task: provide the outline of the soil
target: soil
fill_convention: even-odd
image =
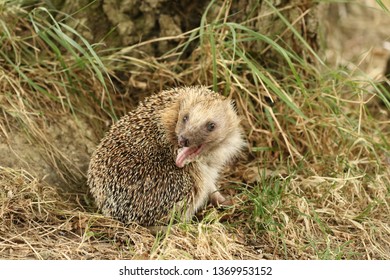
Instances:
[[[85,120],[77,119],[70,119],[64,116],[48,124],[42,129],[48,141],[53,148],[43,151],[40,145],[31,140],[23,131],[10,129],[6,134],[0,133],[0,152],[1,156],[0,161],[0,166],[16,169],[23,169],[28,171],[31,175],[39,180],[43,180],[51,185],[64,187],[67,180],[63,176],[62,172],[58,172],[57,166],[60,164],[72,166],[72,170],[77,170],[75,174],[68,174],[74,177],[74,181],[83,181],[88,168],[90,156],[95,148],[96,144],[93,140],[93,132],[88,126]],[[42,155],[52,152],[52,160],[47,160],[48,157]]]
[[[388,27],[390,24],[390,18],[388,14],[380,8],[374,0],[356,1],[362,3],[362,5],[355,3],[344,3],[330,4],[322,16],[324,23],[326,33],[325,40],[326,49],[325,58],[330,65],[346,67],[350,70],[355,71],[360,70],[371,78],[378,80],[382,79],[388,58],[390,57],[390,35]],[[382,1],[389,6],[390,1]]]

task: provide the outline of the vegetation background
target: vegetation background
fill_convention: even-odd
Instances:
[[[377,0],[342,1],[286,1],[262,0],[219,1],[114,0],[74,1],[0,0],[0,258],[5,259],[390,259],[390,99],[387,76],[390,72],[389,45],[390,2]],[[109,126],[146,96],[170,87],[203,84],[236,100],[246,133],[248,148],[235,166],[226,171],[221,184],[223,191],[234,198],[234,206],[225,209],[205,208],[192,222],[170,225],[168,232],[154,236],[145,228],[134,224],[127,227],[98,213],[88,193],[85,176],[91,154]]]

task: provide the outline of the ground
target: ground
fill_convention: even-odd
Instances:
[[[38,97],[30,94],[31,87],[35,93],[47,89],[55,93],[59,85],[47,82],[56,69],[49,71],[41,68],[42,88],[30,84],[13,82],[20,76],[5,68],[0,69],[2,114],[0,125],[0,198],[1,202],[0,245],[0,258],[11,259],[289,259],[390,259],[390,188],[390,158],[388,141],[390,108],[378,101],[374,83],[383,80],[383,74],[390,52],[388,44],[390,16],[373,1],[361,1],[363,5],[329,4],[321,15],[326,34],[323,39],[326,50],[323,55],[331,69],[344,69],[349,74],[329,75],[335,80],[333,88],[314,90],[312,97],[298,102],[310,119],[306,120],[297,116],[294,128],[286,129],[295,116],[286,104],[286,119],[282,118],[277,106],[272,110],[263,104],[264,119],[274,124],[266,127],[258,126],[251,112],[243,110],[246,100],[235,96],[241,113],[245,116],[243,122],[249,141],[248,151],[234,168],[227,170],[222,181],[223,190],[234,198],[234,206],[228,209],[216,209],[210,206],[199,214],[198,220],[187,224],[174,224],[166,234],[153,235],[148,229],[135,225],[125,226],[98,213],[88,193],[85,178],[90,156],[103,134],[115,120],[105,96],[99,78],[82,79],[82,75],[72,78],[79,90],[72,101],[63,93],[59,94],[59,106],[50,105],[55,96]],[[137,94],[133,99],[138,101],[151,82],[144,79],[172,78],[167,66],[145,75],[135,73],[127,84]],[[339,107],[346,119],[338,119],[321,113],[314,101],[312,105],[305,107],[306,102],[321,96],[334,111]],[[78,106],[91,99],[101,100],[105,107],[105,113],[98,107],[78,113]],[[355,82],[363,79],[371,82],[362,82],[361,94],[353,95],[347,90],[361,84]],[[145,68],[157,67],[152,60],[144,60]],[[71,59],[63,61],[71,68],[78,64]],[[275,149],[275,144],[285,147],[286,155]],[[93,77],[100,77],[93,66],[90,71]],[[338,79],[346,77],[347,83],[337,84]],[[310,154],[310,148],[319,152]],[[91,89],[100,94],[90,94]],[[376,7],[369,10],[366,5]],[[16,37],[12,43],[19,43]],[[130,104],[122,108],[132,108]],[[129,95],[125,89],[123,95]]]

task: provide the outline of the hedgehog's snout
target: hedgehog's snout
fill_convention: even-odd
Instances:
[[[186,137],[182,135],[179,135],[178,139],[178,143],[180,147],[189,147],[190,143],[189,139]]]

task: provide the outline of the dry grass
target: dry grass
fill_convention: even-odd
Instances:
[[[97,214],[93,214],[90,210],[83,207],[83,196],[68,194],[59,194],[58,189],[45,183],[39,181],[24,171],[17,171],[10,169],[0,168],[1,201],[0,254],[0,259],[150,259],[170,259],[174,258],[185,259],[212,259],[259,258],[253,250],[247,250],[237,237],[227,231],[222,224],[200,224],[189,225],[184,228],[174,226],[169,235],[155,237],[146,229],[136,225],[126,227],[115,221]]]
[[[225,17],[230,6],[222,6],[219,15],[211,25],[205,17],[200,28],[181,36],[178,48],[160,58],[148,57],[135,47],[109,52],[98,52],[72,29],[53,20],[43,8],[29,13],[9,3],[0,6],[0,28],[3,34],[0,50],[0,152],[3,156],[0,160],[0,258],[9,259],[317,259],[390,259],[390,145],[389,106],[372,87],[373,81],[357,75],[357,68],[347,71],[325,67],[316,58],[311,65],[295,53],[249,29],[245,23],[232,23]],[[85,185],[85,174],[90,154],[108,126],[147,94],[173,85],[206,84],[236,99],[248,139],[248,150],[235,167],[226,172],[223,189],[235,199],[234,206],[228,209],[206,208],[193,223],[172,225],[167,234],[154,236],[146,229],[136,225],[125,227],[120,223],[97,214]],[[246,52],[259,41],[265,43],[286,63],[277,70],[265,68]],[[202,39],[189,58],[178,59],[190,40]],[[126,79],[121,78],[129,67],[133,70]],[[303,48],[308,54],[312,51],[304,44]]]

